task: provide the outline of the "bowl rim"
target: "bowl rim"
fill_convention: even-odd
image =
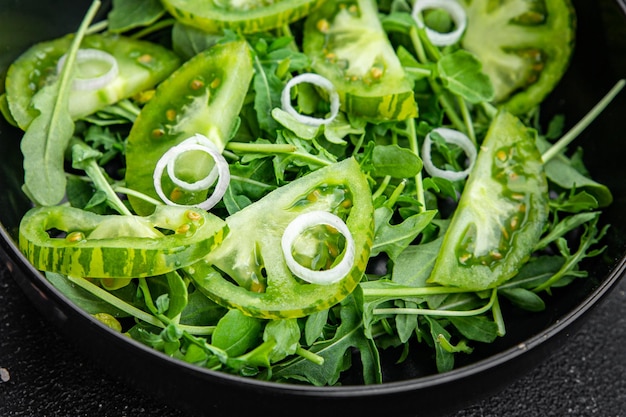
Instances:
[[[102,331],[144,354],[150,355],[158,361],[179,367],[186,372],[224,384],[258,390],[276,392],[276,388],[284,394],[311,397],[333,397],[344,398],[393,394],[432,388],[451,382],[455,382],[485,373],[528,353],[539,349],[548,341],[571,329],[574,322],[578,322],[603,300],[626,274],[626,255],[619,259],[615,265],[593,291],[589,294],[572,310],[533,336],[512,347],[444,373],[437,373],[399,381],[384,382],[380,384],[364,384],[326,387],[260,380],[207,369],[170,357],[135,340],[126,337],[103,324],[76,305],[66,296],[56,288],[37,270],[28,262],[3,224],[0,223],[1,251],[18,263],[17,267],[21,268],[28,277],[36,277],[36,283],[29,279],[40,290],[45,290],[83,319],[98,327]],[[10,269],[10,273],[15,279],[15,273]]]

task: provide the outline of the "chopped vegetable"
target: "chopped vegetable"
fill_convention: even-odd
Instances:
[[[491,79],[496,92],[495,101],[514,114],[520,115],[530,110],[544,99],[556,85],[568,67],[575,40],[576,18],[570,0],[515,0],[494,5],[490,0],[462,0],[467,12],[467,28],[462,41],[462,46],[477,56],[483,64],[484,71]]]
[[[163,0],[163,4],[170,13],[184,24],[196,27],[208,32],[216,33],[226,29],[237,30],[247,34],[265,31],[281,27],[294,21],[298,20],[323,3],[326,0],[275,0],[271,1],[255,0],[217,0],[213,1],[193,0]]]
[[[372,0],[344,1],[328,1],[307,17],[304,30],[303,51],[312,58],[312,66],[313,70],[331,81],[340,95],[342,109],[349,113],[377,122],[393,120],[405,120],[418,115],[411,82],[394,51],[378,18],[376,3]]]
[[[233,134],[238,121],[238,115],[245,99],[253,72],[251,52],[246,42],[234,41],[215,45],[186,62],[158,87],[155,96],[145,106],[133,126],[129,136],[126,154],[126,181],[128,187],[155,198],[160,197],[156,190],[154,176],[157,163],[170,148],[197,134],[201,134],[213,142],[220,153]],[[212,158],[204,152],[188,152],[178,166],[176,177],[186,178],[188,182],[194,182],[206,176],[212,168]],[[162,194],[170,201],[184,205],[195,205],[206,200],[207,192],[185,192],[165,176],[161,181]],[[155,206],[140,198],[130,196],[129,200],[138,214],[149,214]]]
[[[522,124],[518,119],[506,112],[500,112],[495,118],[491,125],[453,217],[443,240],[442,246],[429,281],[476,291],[492,288],[505,282],[518,273],[521,267],[528,259],[541,235],[548,217],[547,184],[540,154],[535,143],[535,132]]]
[[[323,77],[315,74],[308,73],[306,74],[301,74],[291,79],[284,88],[281,98],[282,107],[286,112],[290,114],[299,122],[313,126],[317,126],[331,123],[337,116],[339,109],[339,97],[333,85],[330,81]],[[309,83],[324,90],[325,93],[328,94],[330,101],[330,115],[326,118],[318,118],[302,115],[296,112],[291,103],[291,92],[292,88],[301,83]]]
[[[73,89],[87,91],[101,89],[116,79],[119,73],[119,68],[116,58],[112,55],[106,52],[96,49],[81,49],[77,51],[76,59],[80,70],[78,75],[74,77],[72,85]],[[67,55],[63,55],[59,60],[57,64],[57,73],[60,74],[65,63]],[[104,63],[106,68],[102,69],[100,63]]]
[[[263,318],[277,318],[300,317],[329,308],[342,300],[353,291],[363,276],[369,255],[373,234],[373,209],[369,188],[365,177],[354,159],[348,159],[342,162],[320,169],[275,190],[259,200],[227,218],[230,233],[223,243],[208,255],[204,261],[193,265],[186,269],[200,290],[217,303],[232,308],[240,309],[246,314]],[[317,211],[331,212],[343,219],[354,242],[354,261],[345,273],[339,274],[324,284],[303,282],[293,275],[281,250],[281,243],[285,230],[292,221],[301,215]],[[341,252],[331,241],[328,248],[322,239],[313,252],[312,256],[326,256]]]
[[[161,206],[149,217],[109,215],[105,216],[70,207],[54,206],[34,208],[25,215],[20,226],[20,249],[37,269],[80,277],[109,278],[128,278],[160,275],[196,262],[222,242],[227,227],[222,220],[201,210]],[[49,236],[48,231],[64,232],[58,237]],[[169,230],[171,234],[165,234],[160,230]]]
[[[445,0],[417,0],[413,6],[412,15],[419,27],[424,28],[432,44],[438,46],[447,46],[457,43],[463,35],[467,25],[467,17],[464,9],[460,4],[455,1]],[[452,21],[453,29],[448,32],[443,32],[430,28],[426,23],[422,14],[429,9],[441,10],[447,13]]]
[[[378,2],[371,0],[198,1],[167,0],[151,3],[129,17],[127,2],[113,2],[108,32],[103,22],[90,30],[104,32],[83,37],[91,12],[76,34],[34,46],[14,63],[7,79],[7,95],[0,99],[1,112],[27,130],[21,145],[25,158],[25,190],[37,207],[28,212],[20,225],[20,249],[54,286],[99,320],[172,357],[210,369],[266,380],[336,386],[349,368],[366,383],[384,382],[380,350],[396,351],[400,362],[413,353],[413,343],[430,350],[438,372],[453,370],[457,356],[471,354],[474,344],[489,343],[506,334],[505,309],[536,311],[549,307],[549,291],[585,277],[582,260],[601,254],[607,226],[600,226],[600,209],[612,201],[611,191],[588,176],[580,154],[569,155],[565,149],[624,86],[623,80],[575,128],[560,138],[556,122],[544,134],[535,109],[561,77],[571,54],[575,16],[567,0],[456,1]],[[79,50],[96,49],[114,56],[66,66],[58,62],[74,37],[66,62],[81,61]],[[70,89],[77,77],[90,78],[93,73],[94,92]],[[168,38],[167,47],[124,37],[132,29],[132,37]]]
[[[165,78],[180,65],[180,59],[171,51],[160,45],[145,41],[119,36],[93,34],[85,37],[81,44],[81,49],[95,49],[113,56],[117,64],[119,76],[113,81],[95,90],[72,90],[69,96],[69,111],[73,119],[80,119],[121,100],[153,87]],[[20,127],[25,130],[37,113],[29,104],[36,93],[56,76],[58,62],[68,49],[73,37],[69,35],[61,38],[36,44],[23,53],[8,69],[6,80],[7,99],[11,114]]]
[[[173,202],[165,195],[161,184],[163,172],[167,167],[167,172],[171,181],[182,190],[195,192],[198,191],[207,190],[217,179],[217,183],[213,192],[206,200],[193,206],[207,210],[209,210],[218,203],[226,191],[230,179],[230,175],[227,162],[219,151],[214,143],[204,136],[197,134],[196,135],[169,149],[156,164],[153,177],[155,190],[161,199],[169,205],[180,205]],[[175,173],[175,169],[176,161],[187,152],[192,152],[194,151],[200,151],[208,154],[213,158],[214,166],[207,176],[193,183],[189,183],[178,178]]]

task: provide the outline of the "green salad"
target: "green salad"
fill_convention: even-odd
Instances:
[[[439,373],[454,369],[456,358],[506,335],[507,310],[538,312],[549,306],[552,290],[588,276],[580,263],[603,252],[601,210],[612,202],[611,190],[590,178],[574,139],[623,87],[622,81],[573,130],[563,132],[564,118],[558,115],[542,127],[539,108],[566,71],[574,46],[577,19],[569,0],[378,0],[161,0],[115,0],[105,20],[93,22],[101,3],[94,1],[76,32],[31,46],[8,69],[0,107],[6,120],[23,130],[24,191],[34,205],[20,221],[19,248],[60,292],[102,323],[169,356],[204,368],[265,380],[329,386],[341,384],[342,373],[356,366],[364,384],[385,383],[380,356],[389,349],[399,365],[411,355],[425,355]]]

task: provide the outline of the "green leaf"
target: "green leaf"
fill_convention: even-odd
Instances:
[[[558,155],[550,160],[544,165],[546,174],[549,180],[566,189],[572,189],[583,190],[590,194],[596,198],[600,207],[605,207],[611,204],[613,200],[612,194],[608,187],[595,181],[579,172],[564,155]]]
[[[498,336],[498,327],[496,323],[484,316],[466,316],[462,317],[449,317],[450,322],[454,325],[461,334],[468,339],[485,343],[492,343]]]
[[[113,0],[113,6],[108,15],[108,30],[115,33],[121,33],[139,27],[147,26],[152,24],[165,14],[165,10],[160,0]]]
[[[364,383],[369,384],[382,382],[382,376],[378,351],[373,341],[365,337],[360,316],[353,297],[349,297],[341,304],[341,323],[333,339],[319,342],[313,345],[310,350],[324,358],[324,363],[320,365],[314,364],[302,357],[276,366],[273,371],[273,377],[280,379],[290,379],[305,380],[317,386],[332,385],[336,384],[342,371],[350,364],[351,349],[356,348],[360,354],[363,371]]]
[[[206,325],[211,325],[217,322],[225,313],[226,309],[211,300],[199,291],[197,290],[188,294],[188,302],[181,314],[179,323],[193,326]]]
[[[322,336],[323,329],[326,324],[328,317],[329,310],[327,309],[310,314],[306,319],[305,326],[305,340],[307,345],[312,345],[316,340]]]
[[[424,228],[428,226],[437,212],[433,210],[431,210],[416,214],[404,220],[402,223],[395,225],[389,224],[394,212],[389,208],[385,206],[376,209],[374,217],[375,219],[375,232],[374,243],[371,250],[372,257],[382,252],[386,252],[392,260],[396,259],[413,241],[421,232]]]
[[[541,297],[535,293],[526,289],[517,287],[519,288],[507,288],[499,290],[499,292],[516,306],[526,311],[537,312],[545,310],[545,303]]]
[[[564,236],[569,232],[585,224],[596,220],[600,216],[600,212],[584,212],[566,217],[557,224],[551,228],[550,232],[541,239],[535,246],[535,251],[546,247],[551,243]]]
[[[74,129],[74,123],[68,109],[69,89],[57,81],[40,89],[33,97],[32,106],[39,111],[39,115],[31,122],[22,139],[21,148],[24,158],[25,182],[24,186],[36,203],[46,206],[56,205],[62,200],[65,194],[66,179],[64,168],[64,158],[66,149],[71,139]]]
[[[440,324],[438,320],[425,315],[424,317],[430,328],[430,334],[433,340],[436,354],[436,364],[438,372],[443,373],[452,370],[454,366],[454,354],[448,348],[450,344],[449,341],[451,336],[449,332]]]
[[[478,103],[492,100],[494,96],[494,89],[488,76],[482,72],[482,64],[474,55],[464,50],[460,50],[444,56],[438,61],[438,67],[439,75],[445,87],[453,93],[459,95],[471,103]]]
[[[65,64],[59,76],[51,83],[43,87],[33,96],[31,106],[40,113],[32,121],[25,132],[21,144],[21,148],[24,158],[25,183],[24,187],[30,198],[40,205],[49,206],[58,204],[65,196],[66,179],[64,168],[64,156],[74,131],[74,123],[69,112],[69,98],[76,55],[83,37],[99,6],[99,2],[93,2],[81,24],[66,56]]]
[[[273,342],[273,347],[270,359],[272,363],[277,362],[290,355],[294,354],[299,346],[300,335],[300,329],[296,319],[285,319],[281,320],[272,320],[267,323],[263,335],[264,342]]]
[[[223,34],[211,34],[196,28],[185,25],[178,22],[174,24],[172,31],[172,48],[178,55],[187,60],[208,48],[216,44],[219,40],[223,38]]]
[[[295,119],[295,117],[278,107],[273,109],[271,113],[273,118],[279,123],[286,128],[290,130],[294,133],[299,137],[303,139],[312,139],[318,136],[320,130],[320,126],[312,126],[302,123]]]
[[[371,176],[379,177],[390,176],[394,178],[411,178],[416,176],[422,169],[422,159],[409,149],[399,147],[398,145],[378,145],[373,148],[372,155],[372,162],[373,168],[371,172]]]
[[[127,317],[128,314],[73,283],[64,276],[56,273],[46,272],[45,277],[53,286],[67,297],[80,308],[90,314],[105,313],[112,315],[114,317]],[[131,304],[137,287],[133,285],[129,285],[120,289],[110,292],[119,298]]]
[[[216,328],[212,336],[212,345],[226,351],[230,357],[241,355],[257,344],[260,338],[261,334],[262,325],[260,320],[245,315],[237,309],[233,309],[228,311],[218,323]]]
[[[422,287],[426,286],[426,281],[430,275],[436,261],[443,239],[442,237],[424,244],[408,246],[395,260],[392,272],[392,282],[409,286]]]

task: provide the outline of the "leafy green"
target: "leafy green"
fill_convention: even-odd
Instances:
[[[43,87],[33,96],[32,105],[39,113],[31,122],[22,139],[21,147],[24,158],[25,181],[24,188],[31,199],[41,205],[56,205],[64,198],[66,181],[64,167],[64,160],[66,149],[72,137],[74,129],[74,123],[69,112],[69,95],[71,87],[73,69],[77,51],[91,21],[100,5],[100,1],[94,1],[81,24],[66,56],[65,64],[60,72],[60,76],[51,83]]]
[[[121,33],[139,27],[150,25],[154,23],[165,14],[165,10],[159,0],[113,0],[113,9],[108,13],[109,31],[116,33]]]

